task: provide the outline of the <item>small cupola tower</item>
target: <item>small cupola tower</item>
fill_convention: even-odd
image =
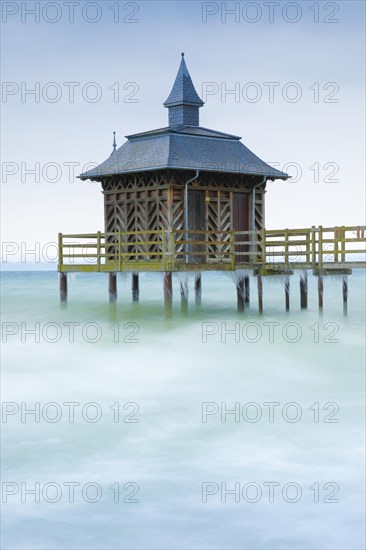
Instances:
[[[204,102],[199,97],[195,89],[184,59],[184,53],[182,53],[181,63],[172,89],[170,95],[164,103],[164,106],[169,109],[169,126],[171,127],[183,125],[190,126],[199,126],[199,108],[203,106]]]

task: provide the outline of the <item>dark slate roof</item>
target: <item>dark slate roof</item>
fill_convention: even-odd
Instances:
[[[183,52],[181,62],[173,87],[169,96],[164,103],[164,107],[169,107],[181,105],[201,106],[205,104],[198,95],[192,81],[184,59],[184,55]]]
[[[80,179],[97,179],[102,176],[162,169],[195,170],[265,176],[271,179],[288,179],[288,175],[270,166],[259,158],[240,141],[240,137],[200,127],[181,126],[158,129],[148,132],[128,136],[128,140],[105,161],[97,167],[80,175]]]
[[[273,168],[259,158],[243,144],[238,136],[217,131],[195,125],[174,124],[174,116],[170,120],[171,126],[128,136],[127,141],[117,151],[113,143],[113,151],[109,158],[97,167],[79,175],[80,179],[99,179],[103,176],[135,172],[166,169],[189,170],[196,170],[265,176],[270,179],[288,179],[288,175]],[[172,90],[164,105],[169,108],[177,106],[200,108],[203,104],[194,87],[182,54],[181,64]]]

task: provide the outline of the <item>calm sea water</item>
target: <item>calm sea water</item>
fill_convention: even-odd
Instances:
[[[140,277],[140,303],[131,303],[130,277],[118,277],[119,297],[115,308],[108,305],[106,275],[77,275],[70,278],[68,307],[58,305],[58,274],[42,272],[2,274],[3,337],[2,509],[3,515],[2,546],[11,549],[364,549],[364,416],[365,272],[358,272],[349,277],[349,302],[347,316],[342,308],[341,279],[325,279],[323,315],[317,309],[316,279],[309,274],[309,309],[300,311],[298,277],[292,277],[291,312],[285,313],[282,280],[264,281],[264,315],[259,317],[253,279],[250,307],[242,314],[236,312],[235,285],[230,275],[203,274],[202,305],[195,306],[190,277],[189,314],[180,313],[179,278],[174,278],[173,318],[164,318],[161,274]]]

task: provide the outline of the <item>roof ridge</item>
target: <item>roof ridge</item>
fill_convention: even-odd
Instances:
[[[215,137],[222,139],[231,139],[240,140],[242,136],[240,136],[201,126],[189,125],[178,125],[174,126],[168,126],[125,136],[128,140],[138,139],[140,138],[157,136],[163,134],[177,134],[184,135],[197,136],[211,138]],[[215,134],[211,136],[199,132],[201,131],[213,134]]]

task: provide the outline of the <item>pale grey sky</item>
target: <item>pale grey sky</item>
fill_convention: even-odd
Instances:
[[[40,3],[39,13],[26,12],[35,7],[35,2],[3,2],[2,73],[2,240],[32,245],[57,240],[57,232],[89,232],[103,229],[103,203],[99,183],[80,181],[68,175],[80,173],[88,162],[101,162],[111,153],[113,129],[117,132],[118,147],[126,135],[167,125],[167,112],[162,105],[169,93],[179,65],[181,51],[185,51],[186,61],[197,91],[207,101],[201,112],[201,125],[242,136],[245,144],[264,160],[295,176],[295,181],[269,183],[266,206],[266,227],[271,228],[364,224],[364,65],[364,2],[153,2],[106,2],[75,2],[72,22],[70,5],[65,2]]]

